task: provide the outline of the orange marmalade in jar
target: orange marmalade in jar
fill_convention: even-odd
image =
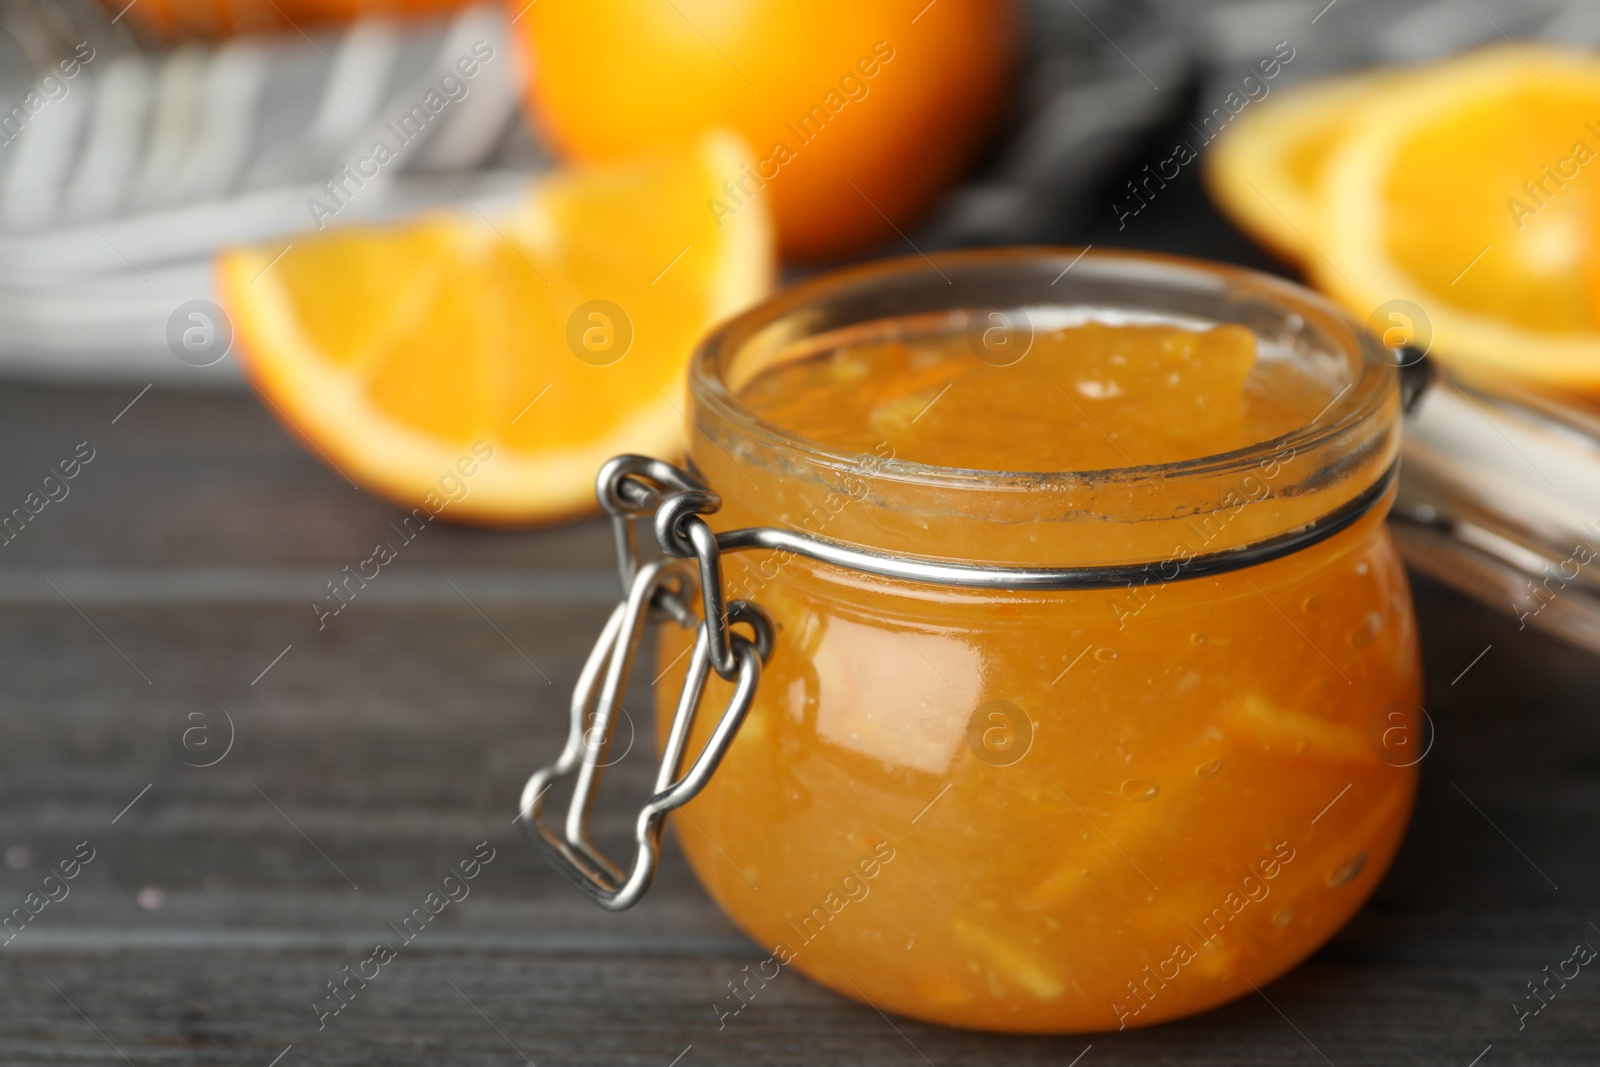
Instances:
[[[690,471],[631,497],[639,507],[692,496],[657,513],[657,536],[673,556],[697,556],[721,603],[685,574],[658,652],[663,770],[639,826],[644,847],[670,807],[682,849],[710,895],[769,954],[762,976],[789,967],[873,1007],[947,1025],[1031,1033],[1125,1029],[1202,1011],[1272,981],[1332,937],[1371,893],[1397,850],[1412,806],[1421,744],[1417,637],[1405,577],[1383,521],[1392,495],[1400,405],[1395,371],[1383,350],[1340,312],[1296,285],[1207,263],[1122,253],[1010,250],[897,261],[838,273],[795,287],[720,329],[692,365]],[[728,607],[729,628],[761,614],[760,641],[734,637],[720,665],[702,604]],[[561,852],[578,865],[603,863],[571,817]],[[684,675],[707,709],[687,720],[677,693]],[[583,704],[603,729],[619,687]],[[585,674],[625,675],[628,656],[611,655]],[[604,765],[573,738],[568,768]]]

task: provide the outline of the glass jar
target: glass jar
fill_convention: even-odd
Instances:
[[[888,556],[1006,567],[1077,567],[1090,587],[1026,592],[891,579],[777,550],[723,555],[725,594],[759,604],[775,624],[775,642],[748,715],[704,791],[673,819],[683,851],[710,895],[770,955],[762,976],[787,966],[873,1007],[953,1026],[1032,1032],[1115,1030],[1202,1011],[1273,980],[1329,939],[1371,893],[1396,852],[1412,807],[1421,739],[1417,637],[1406,580],[1383,520],[1391,502],[1400,409],[1395,371],[1384,350],[1338,310],[1298,286],[1240,269],[1147,255],[1012,249],[904,260],[836,273],[791,289],[723,327],[700,348],[690,372],[691,466],[723,499],[712,528],[777,527]],[[1003,473],[930,467],[895,459],[890,442],[871,454],[841,454],[757,418],[740,404],[740,389],[762,370],[821,351],[887,337],[970,344],[975,358],[1005,359],[1026,348],[1033,326],[1074,316],[1201,325],[1237,322],[1257,333],[1263,358],[1288,360],[1326,385],[1332,402],[1307,426],[1250,448],[1169,465],[1089,472]],[[657,668],[680,673],[691,631],[665,628]],[[721,707],[733,685],[712,675],[705,700]],[[689,735],[691,752],[707,741],[715,721],[703,715]],[[659,713],[665,737],[675,701],[662,697]]]

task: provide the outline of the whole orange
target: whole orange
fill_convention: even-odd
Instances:
[[[297,27],[346,22],[365,15],[409,16],[431,15],[466,6],[471,0],[140,0],[128,7],[127,0],[101,0],[108,7],[119,12],[126,9],[127,18],[145,30],[165,39],[188,37],[217,38],[245,32],[291,30]]]
[[[721,218],[756,196],[770,196],[781,247],[791,255],[812,259],[862,249],[906,227],[958,173],[979,143],[1006,88],[1015,45],[1016,17],[1008,0],[535,0],[508,0],[529,69],[529,95],[534,117],[559,153],[583,162],[604,162],[680,143],[712,126],[733,128],[745,137],[758,161],[750,173],[730,175],[724,197],[707,208]]]

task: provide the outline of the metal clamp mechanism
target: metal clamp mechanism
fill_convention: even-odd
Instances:
[[[1107,589],[1209,576],[1283,557],[1349,528],[1387,495],[1397,472],[1393,464],[1367,488],[1311,522],[1254,543],[1190,557],[1171,575],[1166,564],[1142,563],[1065,567],[993,566],[884,553],[791,530],[757,527],[714,533],[703,517],[720,509],[720,497],[691,474],[659,460],[625,454],[609,461],[598,475],[597,496],[613,520],[624,599],[613,612],[581,672],[572,698],[569,736],[559,759],[536,772],[524,787],[518,821],[547,860],[605,909],[622,911],[639,901],[654,875],[665,814],[691,801],[705,786],[729,748],[750,707],[773,640],[772,624],[759,608],[745,600],[723,601],[721,553],[745,550],[785,550],[814,561],[888,579],[952,587],[1021,591]],[[660,619],[699,629],[650,797],[640,811],[635,828],[636,854],[626,873],[608,859],[589,841],[587,824],[620,704],[646,622]],[[735,685],[733,696],[693,763],[680,774],[691,729],[710,670]],[[577,776],[563,832],[559,834],[542,820],[544,797],[556,780]],[[649,518],[664,558],[640,561],[635,523]],[[692,588],[697,578],[702,611],[694,612]],[[750,627],[749,639],[732,628],[741,623]]]
[[[643,896],[655,872],[665,815],[698,795],[719,765],[750,708],[773,639],[770,621],[755,605],[736,600],[724,605],[719,547],[703,516],[719,509],[721,500],[686,472],[660,461],[637,456],[619,456],[607,463],[598,477],[598,497],[614,523],[624,598],[612,613],[580,674],[572,699],[569,735],[559,759],[535,772],[524,787],[518,820],[540,853],[600,906],[616,912],[629,908]],[[636,852],[626,872],[604,856],[588,838],[588,820],[611,740],[614,722],[646,621],[667,618],[686,628],[699,626],[685,681],[664,746],[651,797],[640,810],[635,827]],[[686,771],[679,772],[710,669],[735,684],[734,693],[707,741]],[[556,780],[577,776],[562,834],[542,820],[544,797]],[[640,563],[634,522],[653,514],[655,535],[667,558]],[[690,559],[697,561],[703,613],[697,618],[690,601],[694,577]],[[751,628],[753,640],[731,628],[741,622]]]

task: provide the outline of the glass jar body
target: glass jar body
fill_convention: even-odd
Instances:
[[[691,464],[722,497],[714,528],[778,527],[881,553],[992,566],[1098,567],[1100,587],[1033,592],[902,582],[774,551],[724,555],[725,596],[758,603],[777,631],[750,713],[705,791],[672,819],[680,844],[707,891],[771,957],[744,974],[717,1010],[739,1012],[754,989],[789,966],[849,997],[930,1022],[993,1030],[1071,1033],[1141,1026],[1204,1010],[1273,980],[1327,941],[1373,891],[1399,845],[1412,806],[1424,737],[1417,636],[1406,579],[1386,529],[1400,412],[1394,370],[1355,325],[1310,293],[1273,279],[1193,261],[1066,250],[1005,250],[878,265],[809,283],[730,324],[703,347],[691,372]],[[1328,407],[1295,432],[1248,449],[1161,467],[1036,474],[928,467],[896,460],[891,440],[869,455],[835,452],[751,416],[738,390],[767,367],[869,338],[891,337],[982,357],[994,307],[1012,324],[1051,307],[1248,326],[1264,353],[1327,385]],[[692,631],[664,628],[658,717],[668,719]],[[1358,516],[1281,554],[1251,552],[1338,516]],[[724,707],[732,687],[713,676],[704,706]],[[689,745],[696,752],[713,725],[702,715]]]

